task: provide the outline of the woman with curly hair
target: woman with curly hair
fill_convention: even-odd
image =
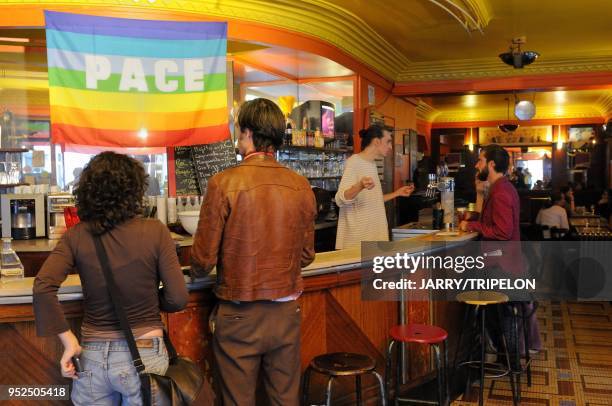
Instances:
[[[169,312],[179,311],[186,306],[188,294],[170,233],[160,221],[141,217],[143,196],[147,186],[147,179],[141,163],[127,156],[105,151],[94,157],[82,172],[75,191],[78,212],[81,222],[67,231],[43,265],[35,280],[33,302],[38,336],[58,335],[65,349],[60,364],[62,376],[74,379],[71,397],[74,405],[142,405],[141,384],[112,303],[94,244],[94,236],[99,237],[108,254],[111,270],[123,300],[124,309],[133,332],[146,372],[164,374],[168,366],[168,358],[163,339],[163,325],[159,309]],[[57,297],[58,288],[75,267],[80,277],[83,295],[83,316],[80,344],[67,322]],[[74,355],[80,355],[82,372],[77,372],[71,360]]]

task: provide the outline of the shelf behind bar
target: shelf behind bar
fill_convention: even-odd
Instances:
[[[0,148],[0,153],[23,153],[28,152],[31,150],[27,148]]]
[[[27,183],[19,183],[15,184],[0,184],[0,188],[11,188],[21,186],[28,186],[31,184]]]
[[[290,146],[284,145],[279,148],[279,152],[306,152],[329,153],[353,153],[352,149],[334,149],[320,148],[304,146],[296,146],[292,145]]]

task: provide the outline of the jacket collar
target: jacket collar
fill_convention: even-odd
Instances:
[[[488,206],[488,205],[491,200],[491,198],[498,188],[504,184],[509,182],[508,177],[504,176],[500,178],[490,186],[487,198],[484,200],[483,205],[483,210],[484,212],[484,207]]]
[[[259,154],[254,156],[250,156],[243,160],[240,164],[242,166],[265,166],[269,167],[273,166],[278,167],[285,167],[280,165],[276,159],[272,156],[267,155],[263,154]]]

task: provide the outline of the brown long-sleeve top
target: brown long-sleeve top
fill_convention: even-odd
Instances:
[[[122,297],[129,323],[136,337],[163,326],[159,310],[174,312],[182,309],[187,305],[188,293],[178,260],[174,243],[166,226],[154,219],[133,218],[123,223],[101,236],[102,242],[108,254],[111,270]],[[48,336],[67,331],[69,327],[57,297],[57,291],[72,269],[76,268],[80,276],[84,303],[84,317],[82,325],[82,339],[122,337],[121,329],[113,307],[92,237],[87,222],[82,222],[66,232],[43,265],[34,282],[33,301],[38,336]],[[159,289],[160,280],[163,284],[163,289]]]

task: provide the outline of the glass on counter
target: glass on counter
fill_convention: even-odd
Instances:
[[[2,238],[2,246],[0,260],[0,281],[3,283],[20,280],[24,278],[24,268],[16,252],[12,249],[11,238]]]

